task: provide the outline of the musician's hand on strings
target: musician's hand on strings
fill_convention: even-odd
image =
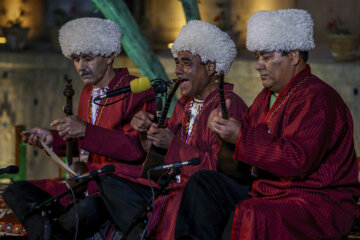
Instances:
[[[229,119],[225,119],[222,117],[221,110],[219,109],[214,109],[210,114],[208,120],[208,126],[210,129],[212,131],[222,138],[224,140],[227,142],[231,143],[236,144],[237,140],[239,134],[241,129],[241,125],[236,119],[229,117]],[[230,99],[226,99],[226,105],[228,109],[230,105]]]
[[[218,117],[222,118],[221,107],[217,107],[219,108],[214,109],[210,114],[208,118],[208,126],[210,129],[210,130],[214,132],[212,124],[214,122],[214,118],[217,117]],[[226,108],[229,109],[231,102],[230,98],[225,100]]]
[[[135,114],[130,123],[131,126],[137,131],[141,133],[143,133],[147,132],[147,131],[153,123],[153,121],[155,118],[156,117],[152,114],[144,111],[140,111]]]
[[[152,114],[144,111],[140,111],[135,114],[130,123],[130,124],[138,133],[141,145],[146,152],[149,152],[151,144],[151,143],[147,138],[147,130],[149,129],[155,118],[156,117]]]
[[[167,128],[158,128],[157,124],[154,123],[150,128],[147,133],[147,139],[150,140],[153,145],[160,148],[168,149],[170,146],[172,141],[175,136],[175,135],[172,131]]]
[[[72,115],[67,117],[59,119],[54,120],[50,125],[53,127],[55,127],[61,137],[65,140],[72,138],[84,137],[85,135],[86,123],[75,115]]]
[[[213,125],[214,120],[215,116],[216,118],[218,117],[222,118],[222,116],[220,108],[217,108],[215,109],[210,113],[208,118],[208,122],[207,124],[209,129],[214,132],[213,128],[212,124]]]
[[[36,146],[42,148],[40,142],[40,138],[46,145],[51,146],[53,141],[53,137],[50,131],[46,129],[37,127],[27,131],[23,131],[21,134],[22,136],[22,141],[31,145]]]
[[[223,139],[227,142],[231,143],[236,144],[241,128],[241,125],[237,120],[233,118],[229,118],[228,120],[224,119],[220,116],[215,116],[217,117],[214,117],[212,122],[209,122],[209,127],[213,132],[217,134]]]

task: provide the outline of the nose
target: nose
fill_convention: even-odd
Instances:
[[[264,63],[262,57],[259,57],[258,59],[255,67],[257,71],[258,71],[264,68]]]
[[[179,63],[177,64],[176,65],[175,73],[177,76],[183,73],[183,65],[181,63]]]
[[[80,58],[79,63],[79,69],[82,70],[83,70],[87,68],[87,61],[83,60],[85,59]]]

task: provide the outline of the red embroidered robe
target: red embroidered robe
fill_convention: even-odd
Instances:
[[[254,182],[251,194],[252,198],[239,203],[235,213],[232,234],[232,239],[343,239],[349,231],[358,213],[356,202],[360,192],[358,181],[358,166],[354,150],[353,133],[353,124],[350,112],[338,93],[332,88],[312,74],[308,65],[304,70],[292,79],[280,93],[273,106],[269,109],[270,93],[266,88],[257,96],[246,117],[243,122],[243,127],[238,139],[234,157],[239,160],[271,173],[276,176],[277,180],[260,179]]]
[[[186,136],[186,124],[188,120],[189,109],[192,98],[184,97],[178,100],[171,118],[167,122],[167,126],[176,136],[173,140],[170,147],[167,152],[165,159],[165,163],[169,163],[183,161],[187,161],[197,157],[201,159],[200,165],[194,166],[186,166],[181,169],[181,183],[172,183],[170,187],[170,191],[169,195],[158,197],[155,202],[155,207],[149,228],[151,233],[151,236],[158,240],[170,240],[174,239],[175,226],[177,214],[184,188],[189,178],[197,171],[207,169],[212,170],[216,170],[217,154],[220,148],[220,146],[215,136],[207,126],[208,117],[212,110],[220,107],[219,94],[217,89],[207,97],[201,110],[195,121],[188,143],[185,142]],[[233,86],[229,84],[224,85],[225,93],[225,97],[231,99],[231,104],[229,110],[229,116],[239,120],[243,117],[247,110],[247,107],[240,97],[232,92]]]
[[[86,124],[85,136],[77,141],[78,147],[90,152],[89,159],[87,164],[90,170],[99,169],[108,164],[115,164],[115,174],[120,175],[126,178],[134,181],[141,176],[142,167],[142,163],[145,157],[145,153],[142,148],[137,136],[137,132],[129,125],[132,118],[138,111],[143,110],[148,112],[155,113],[155,101],[153,89],[137,94],[129,94],[125,99],[126,93],[116,97],[102,99],[101,104],[110,103],[119,99],[124,98],[118,102],[109,106],[99,106],[96,117],[95,124],[91,124],[90,108],[91,94],[93,87],[92,85],[86,85],[82,90],[79,102],[78,115]],[[130,81],[137,77],[130,76],[127,69],[121,69],[109,84],[109,91],[117,88],[121,88],[129,85]],[[33,182],[45,190],[49,190],[50,194],[54,195],[67,189],[63,184],[59,185],[52,182]],[[59,156],[65,156],[65,142],[57,133],[57,131],[52,131],[54,139],[53,144],[53,149]],[[89,189],[90,193],[96,191],[97,187],[95,183],[91,182]]]

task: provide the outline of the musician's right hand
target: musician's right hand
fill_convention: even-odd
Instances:
[[[147,139],[155,146],[160,148],[167,149],[169,148],[175,136],[175,134],[168,128],[158,128],[158,125],[154,123],[150,128],[147,133]]]
[[[143,111],[140,111],[135,114],[130,123],[131,126],[137,131],[141,133],[145,133],[149,129],[152,124],[155,117],[153,114]]]
[[[26,131],[24,131],[21,133],[22,137],[22,141],[26,143],[30,144],[34,146],[40,146],[41,148],[40,139],[46,144],[46,145],[51,146],[53,142],[53,137],[50,131],[46,129],[37,127]]]

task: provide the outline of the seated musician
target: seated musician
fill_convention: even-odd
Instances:
[[[113,89],[126,87],[135,77],[130,75],[126,68],[118,69],[113,68],[114,57],[121,53],[121,33],[119,27],[113,21],[97,18],[80,18],[68,22],[60,29],[59,36],[60,46],[65,57],[73,60],[76,71],[85,85],[81,93],[78,110],[78,114],[55,120],[51,124],[56,130],[49,130],[41,128],[35,128],[25,132],[23,140],[37,146],[40,138],[59,155],[65,155],[65,140],[73,138],[78,146],[74,149],[80,151],[80,159],[87,162],[89,170],[101,169],[104,165],[113,164],[115,168],[115,174],[135,180],[140,177],[145,153],[141,147],[136,131],[130,125],[131,119],[137,111],[144,110],[155,112],[154,92],[152,89],[140,94],[124,94],[117,97],[104,99],[99,103],[104,104],[113,102],[123,97],[123,99],[110,106],[98,106],[91,101],[97,96]],[[23,223],[31,239],[37,239],[43,236],[44,219],[34,215],[24,220],[24,214],[30,210],[29,205],[35,205],[51,196],[27,182],[17,182],[10,186],[4,196],[8,203]],[[88,190],[89,196],[77,203],[79,219],[78,239],[83,239],[92,235],[99,230],[100,225],[110,218],[99,194],[92,194],[97,191],[96,183],[91,182]],[[54,235],[59,238],[60,232],[64,239],[73,239],[76,227],[76,216],[72,207],[62,214],[52,228]]]
[[[254,181],[249,195],[245,194],[246,188],[220,172],[205,171],[198,172],[188,181],[178,213],[176,229],[176,239],[220,239],[227,222],[232,223],[231,239],[343,239],[347,236],[358,213],[357,202],[360,191],[358,180],[358,168],[354,149],[352,117],[348,108],[338,93],[330,86],[311,73],[311,68],[306,63],[309,50],[315,47],[313,39],[313,21],[309,13],[303,10],[290,9],[284,10],[256,12],[248,21],[246,45],[249,51],[254,52],[257,59],[256,68],[259,72],[264,88],[255,99],[244,119],[240,122],[232,118],[226,120],[217,115],[209,119],[209,128],[226,141],[236,144],[234,159],[258,168],[258,179]],[[262,171],[266,171],[270,177],[262,177]]]
[[[149,151],[150,145],[167,150],[163,162],[168,163],[189,161],[194,158],[200,158],[201,162],[196,166],[185,166],[181,168],[180,181],[171,184],[168,195],[162,195],[155,200],[155,206],[149,226],[149,236],[158,240],[173,240],[175,226],[176,214],[180,202],[183,189],[189,177],[197,171],[203,169],[215,170],[218,152],[220,147],[215,135],[207,127],[207,119],[212,110],[219,107],[218,73],[223,70],[226,75],[237,53],[235,45],[228,35],[213,25],[200,21],[190,21],[181,30],[173,45],[172,50],[176,65],[175,73],[180,84],[181,93],[182,97],[178,100],[171,118],[167,120],[165,128],[158,128],[152,113],[145,111],[138,112],[131,121],[131,125],[141,134],[142,145]],[[149,187],[124,180],[122,184],[118,181],[119,177],[108,173],[100,178],[102,192],[107,198],[110,213],[120,232],[126,232],[134,217],[152,196]],[[239,121],[248,108],[242,99],[232,92],[233,85],[225,84],[225,96],[231,100],[232,104],[229,109],[229,114]],[[148,180],[144,179],[144,185]]]

